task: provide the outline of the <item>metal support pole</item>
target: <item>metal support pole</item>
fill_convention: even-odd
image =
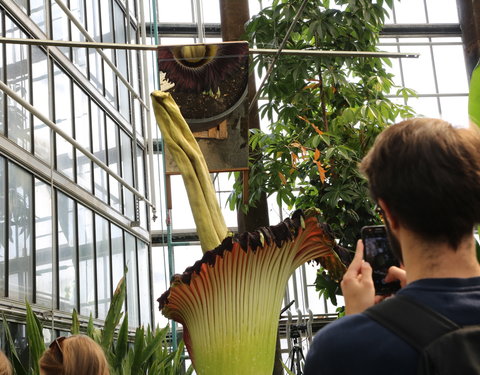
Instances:
[[[470,77],[477,63],[480,59],[480,1],[476,0],[457,0],[457,5],[461,29],[462,31],[462,38],[464,46],[464,51],[468,75]]]
[[[0,43],[13,44],[22,44],[42,46],[74,47],[81,48],[96,48],[115,49],[156,51],[159,46],[155,45],[137,44],[114,43],[94,42],[61,41],[40,39],[18,38],[12,38],[0,37]],[[316,50],[288,50],[268,49],[258,49],[250,48],[248,53],[253,55],[258,54],[276,55],[274,54],[288,55],[309,56],[352,57],[356,58],[361,57],[368,57],[405,58],[417,58],[419,53],[408,53],[385,52],[355,51]],[[232,56],[225,56],[226,59]]]

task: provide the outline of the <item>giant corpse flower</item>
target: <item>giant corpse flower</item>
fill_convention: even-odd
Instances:
[[[282,297],[289,278],[296,268],[308,261],[324,257],[336,257],[337,246],[327,227],[318,221],[316,210],[302,211],[298,210],[291,217],[276,225],[226,238],[216,249],[206,252],[203,257],[181,275],[173,275],[170,288],[158,300],[163,315],[182,324],[184,339],[195,369],[198,375],[271,375],[273,370],[279,312],[281,308]]]

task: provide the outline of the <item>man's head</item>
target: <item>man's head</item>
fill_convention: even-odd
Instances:
[[[380,198],[386,204],[392,215],[403,225],[429,241],[447,241],[452,247],[457,248],[461,240],[472,232],[473,226],[480,222],[480,131],[476,129],[455,129],[447,122],[436,119],[418,118],[405,121],[389,127],[378,136],[374,145],[362,162],[359,169],[368,177],[371,195],[377,202]]]

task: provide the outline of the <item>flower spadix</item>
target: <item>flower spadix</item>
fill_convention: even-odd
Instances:
[[[182,324],[184,339],[195,369],[198,375],[271,375],[273,370],[279,314],[283,295],[289,278],[296,268],[306,262],[324,256],[332,256],[337,246],[327,227],[318,221],[315,210],[302,211],[298,210],[291,217],[276,225],[226,238],[216,249],[206,252],[203,257],[181,275],[173,275],[170,289],[158,299],[163,315]]]

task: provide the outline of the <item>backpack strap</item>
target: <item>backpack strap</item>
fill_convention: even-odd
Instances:
[[[439,337],[460,327],[449,319],[426,306],[420,304],[408,297],[401,295],[397,295],[367,309],[364,313],[369,317],[388,329],[392,331],[401,338],[419,351],[423,350],[429,344]]]

